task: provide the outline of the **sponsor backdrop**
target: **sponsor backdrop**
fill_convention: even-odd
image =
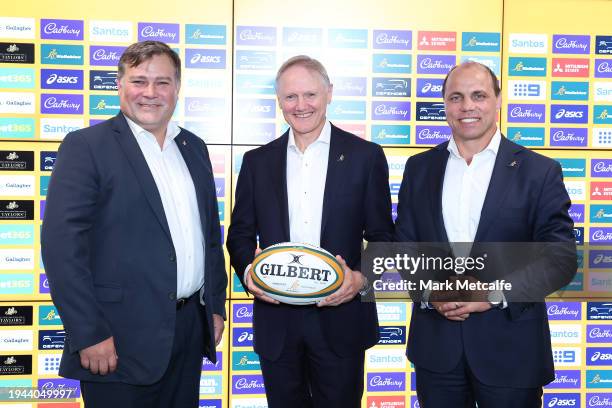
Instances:
[[[183,59],[182,90],[174,119],[209,142],[224,238],[230,219],[233,190],[244,152],[277,137],[287,127],[274,99],[274,74],[281,62],[301,52],[318,57],[328,68],[334,84],[334,98],[328,112],[333,123],[386,148],[394,210],[406,158],[451,137],[440,95],[443,77],[458,61],[475,60],[490,66],[501,81],[504,102],[498,120],[508,138],[558,160],[562,164],[580,251],[580,270],[575,280],[564,290],[565,300],[551,299],[548,306],[557,376],[546,389],[544,407],[612,407],[612,36],[606,18],[612,10],[610,3],[591,0],[492,1],[410,0],[310,2],[307,8],[298,10],[277,0],[245,1],[179,0],[171,5],[138,2],[127,4],[114,0],[86,6],[75,0],[65,0],[59,4],[25,0],[0,16],[0,387],[75,388],[75,383],[57,377],[59,358],[65,337],[60,317],[52,305],[38,247],[47,187],[59,143],[67,132],[104,120],[117,112],[116,63],[124,47],[137,40],[156,39],[168,42]],[[232,272],[228,294],[228,322],[217,365],[203,361],[199,407],[265,408],[266,404],[258,357],[252,350],[252,305]],[[411,305],[400,300],[379,302],[380,344],[366,353],[364,408],[417,407],[413,370],[404,355]],[[12,400],[7,404],[22,407],[48,407],[48,401],[27,402]],[[383,290],[394,291],[394,277],[385,277]],[[76,401],[57,405],[72,408],[81,406],[76,392]]]

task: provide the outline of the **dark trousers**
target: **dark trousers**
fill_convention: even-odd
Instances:
[[[117,382],[108,383],[81,381],[81,387],[82,395],[86,408],[182,408],[199,407],[199,386],[203,356],[202,352],[205,339],[205,325],[197,296],[193,296],[181,309],[177,310],[174,340],[169,364],[161,379],[156,383],[149,385],[134,385]],[[117,363],[121,365],[121,355]]]
[[[542,388],[515,388],[490,386],[482,383],[472,374],[464,355],[455,369],[446,373],[437,373],[415,366],[417,395],[421,408],[474,408],[478,403],[478,408],[541,408],[542,400]]]
[[[315,307],[305,307],[296,308],[292,313],[283,349],[279,358],[273,361],[260,357],[261,368],[264,378],[268,408],[360,408],[363,390],[363,376],[364,352],[348,357],[340,357],[331,350],[323,335],[319,319],[320,310]]]

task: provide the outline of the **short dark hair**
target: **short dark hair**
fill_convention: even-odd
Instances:
[[[326,86],[329,87],[331,84],[328,74],[325,68],[321,62],[313,58],[306,55],[298,55],[290,58],[282,64],[277,73],[275,80],[275,86],[278,91],[278,84],[279,80],[283,73],[293,66],[301,66],[307,70],[317,72],[322,78]]]
[[[159,41],[143,41],[132,44],[126,48],[119,61],[117,78],[120,80],[125,73],[126,66],[135,67],[157,55],[165,55],[170,58],[175,68],[175,78],[179,83],[181,79],[181,60],[177,53],[170,48],[167,44]]]
[[[496,97],[500,95],[501,91],[498,80],[494,72],[487,66],[481,63],[474,61],[467,61],[460,64],[454,66],[447,74],[443,82],[442,89],[442,97],[444,98],[445,94],[447,81],[451,73],[457,68],[472,65],[478,66],[488,72],[492,82],[492,86]]]

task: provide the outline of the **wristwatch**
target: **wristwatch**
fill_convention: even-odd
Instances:
[[[364,275],[364,282],[359,292],[358,292],[361,296],[365,296],[370,291],[371,287],[369,286],[369,282],[368,278]]]

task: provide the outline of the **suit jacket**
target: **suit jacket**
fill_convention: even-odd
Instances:
[[[381,147],[361,139],[332,125],[327,175],[324,193],[321,233],[321,247],[344,258],[350,268],[360,270],[361,247],[364,238],[369,241],[390,241],[393,229],[387,163]],[[245,154],[236,188],[236,199],[226,245],[230,255],[231,263],[241,280],[247,266],[252,262],[259,237],[259,245],[262,249],[274,244],[290,240],[286,177],[288,131],[277,140]],[[321,317],[322,329],[331,348],[340,356],[352,355],[376,344],[378,337],[378,325],[375,304],[371,302],[361,302],[359,294],[355,299],[339,306],[318,309]],[[257,353],[271,360],[277,359],[281,352],[291,309],[297,306],[270,304],[256,300],[254,306],[254,348]]]
[[[159,380],[168,365],[174,334],[176,311],[176,255],[159,193],[144,156],[122,113],[115,117],[92,127],[69,133],[61,144],[49,187],[41,238],[43,259],[50,284],[52,298],[58,310],[67,333],[66,342],[59,375],[90,381],[119,381],[134,384],[150,384]],[[208,340],[202,351],[214,362],[215,358],[212,312],[225,317],[225,293],[227,282],[221,240],[213,173],[205,142],[183,128],[175,139],[191,175],[195,188],[205,243],[205,285],[203,297]],[[101,341],[113,335],[119,359],[117,371],[104,377],[92,374],[80,366],[78,351]]]
[[[553,362],[545,302],[509,303],[507,308],[472,314],[462,323],[449,321],[432,309],[421,309],[419,304],[414,304],[407,350],[408,358],[417,366],[436,372],[447,372],[456,367],[463,352],[472,371],[481,382],[494,386],[517,387],[538,387],[554,379]],[[570,249],[558,257],[551,257],[534,267],[523,268],[523,280],[545,278],[552,282],[555,290],[569,283],[576,272],[576,263],[572,221],[568,214],[570,200],[563,183],[560,165],[555,161],[524,148],[502,137],[483,207],[475,239],[475,246],[480,242],[560,242]],[[399,195],[395,240],[405,242],[448,242],[442,215],[442,186],[449,153],[446,142],[407,160]],[[506,256],[510,271],[520,260]]]

